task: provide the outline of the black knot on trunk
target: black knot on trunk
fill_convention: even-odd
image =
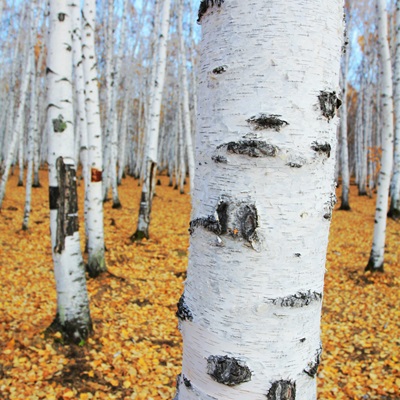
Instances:
[[[250,369],[246,366],[244,362],[235,358],[226,356],[209,356],[207,360],[207,372],[213,379],[219,383],[230,386],[235,386],[242,383],[247,382],[251,380],[251,373]]]
[[[328,159],[330,157],[331,149],[331,145],[328,143],[318,144],[320,143],[314,142],[313,142],[311,146],[312,150],[313,150],[321,154],[325,153]]]
[[[336,109],[337,109],[341,106],[342,102],[338,97],[335,91],[330,92],[322,91],[321,91],[319,97],[318,95],[319,103],[323,116],[325,117],[329,120],[333,118],[336,114]]]
[[[266,397],[269,400],[295,400],[296,396],[296,383],[288,380],[281,380],[273,383]]]
[[[278,132],[283,126],[289,125],[287,121],[280,119],[281,115],[271,114],[266,114],[262,113],[257,116],[253,116],[246,120],[255,130],[273,129]]]
[[[246,155],[250,157],[275,157],[277,153],[277,147],[267,143],[268,142],[257,140],[244,140],[242,141],[234,142],[230,142],[226,144],[219,146],[218,149],[222,147],[226,146],[228,153]]]
[[[193,316],[189,308],[185,302],[185,298],[184,294],[182,294],[177,305],[177,309],[176,316],[181,320],[187,320],[191,321],[193,320]]]
[[[215,5],[219,7],[224,3],[224,0],[202,0],[199,7],[198,16],[197,22],[200,23],[203,16],[207,11],[207,10]]]

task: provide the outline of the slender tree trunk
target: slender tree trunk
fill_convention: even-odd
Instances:
[[[95,51],[95,28],[96,6],[95,0],[85,0],[83,11],[84,32],[83,37],[83,65],[85,81],[86,97],[85,101],[86,109],[88,144],[88,158],[90,169],[86,195],[88,204],[86,218],[88,237],[88,263],[87,268],[90,276],[94,277],[105,271],[106,267],[104,251],[104,227],[103,204],[102,175],[103,175],[102,154],[102,140],[98,88],[97,65],[97,59]]]
[[[199,16],[203,30],[200,52],[195,184],[193,193],[189,267],[184,293],[177,306],[183,340],[183,362],[176,399],[183,400],[256,400],[261,399],[316,400],[316,376],[321,353],[320,322],[326,254],[331,214],[335,199],[334,169],[336,145],[336,114],[343,13],[341,1],[323,0],[272,2],[263,1],[241,2],[201,1]]]
[[[387,17],[386,4],[385,0],[377,0],[378,28],[378,45],[381,67],[381,72],[382,128],[383,129],[381,167],[378,180],[378,189],[375,216],[375,222],[372,249],[366,270],[374,272],[378,271],[383,272],[385,243],[388,202],[390,182],[390,175],[392,170],[393,158],[393,101],[392,78],[391,62],[388,42]]]
[[[395,53],[393,87],[394,93],[395,128],[394,151],[394,166],[391,187],[391,198],[388,216],[396,220],[400,219],[400,1],[396,0],[396,15],[395,38]]]
[[[148,126],[148,130],[146,151],[144,172],[145,176],[142,188],[142,193],[140,203],[138,223],[136,232],[131,236],[131,240],[140,240],[144,238],[149,238],[149,232],[150,218],[156,180],[158,157],[157,151],[158,147],[159,130],[161,107],[162,93],[164,84],[166,64],[167,41],[169,29],[170,7],[171,0],[164,0],[161,18],[161,28],[159,38],[159,52],[157,62],[157,72],[155,79],[152,83],[154,87],[154,97],[151,103],[149,112],[150,120]]]
[[[74,160],[74,142],[72,96],[72,70],[71,15],[67,0],[50,0],[49,19],[49,34],[47,62],[47,80],[48,88],[47,111],[49,183],[50,195],[50,223],[55,277],[57,288],[57,314],[53,326],[61,330],[67,340],[77,343],[85,341],[92,329],[86,285],[85,271],[80,248],[77,207],[76,174]]]
[[[340,73],[342,92],[342,105],[340,109],[340,160],[342,183],[342,192],[340,210],[350,210],[349,197],[350,181],[348,149],[347,130],[347,77],[348,73],[349,51],[347,47],[343,56],[343,64],[341,68],[341,75]]]

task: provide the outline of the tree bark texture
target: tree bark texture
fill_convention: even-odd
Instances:
[[[320,320],[328,234],[335,195],[334,171],[337,121],[336,114],[340,56],[343,34],[343,2],[322,0],[280,2],[221,0],[201,2],[199,16],[203,31],[200,47],[195,179],[193,192],[189,266],[184,293],[177,307],[183,341],[183,362],[176,398],[180,400],[202,399],[235,400],[287,399],[316,400],[316,376],[321,353]]]
[[[68,341],[78,343],[86,339],[92,329],[84,268],[81,252],[78,225],[76,182],[74,156],[74,143],[72,97],[72,72],[71,17],[67,0],[50,0],[47,66],[46,71],[48,104],[47,111],[49,183],[50,213],[50,225],[55,277],[57,289],[57,312],[55,324],[61,330]]]

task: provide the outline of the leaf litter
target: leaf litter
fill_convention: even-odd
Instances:
[[[17,187],[17,175],[11,176],[0,217],[0,399],[137,399],[144,400],[173,399],[176,379],[180,371],[181,356],[181,337],[177,328],[176,306],[182,293],[186,270],[189,235],[190,197],[168,187],[168,177],[162,176],[153,205],[150,239],[131,244],[129,238],[135,230],[141,189],[133,178],[126,178],[119,190],[123,209],[113,210],[111,202],[105,203],[105,230],[108,272],[96,279],[87,279],[94,333],[82,346],[64,345],[59,334],[44,335],[55,314],[56,295],[50,244],[47,180],[47,171],[41,171],[42,188],[34,189],[29,231],[21,230],[25,194],[23,187]],[[364,273],[371,245],[375,202],[374,198],[358,197],[352,185],[351,212],[334,211],[328,251],[322,323],[323,352],[318,373],[318,396],[319,400],[338,399],[387,400],[400,398],[400,360],[399,257],[398,244],[400,237],[399,224],[389,219],[384,274]],[[79,199],[83,199],[83,183],[79,188]],[[83,239],[84,227],[81,221],[80,234]]]

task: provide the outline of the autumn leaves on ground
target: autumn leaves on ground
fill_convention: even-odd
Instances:
[[[177,328],[176,305],[183,289],[187,257],[190,197],[168,187],[168,178],[163,176],[154,201],[150,240],[132,244],[129,239],[136,227],[140,190],[134,178],[125,179],[119,189],[123,209],[113,210],[110,202],[105,203],[105,223],[108,273],[96,279],[89,279],[88,284],[94,333],[84,346],[63,345],[59,334],[44,335],[55,315],[56,297],[49,234],[47,171],[41,171],[42,188],[34,189],[29,231],[21,231],[24,203],[24,187],[17,187],[16,175],[10,179],[0,218],[0,399],[172,399],[175,389],[175,377],[180,372],[181,352],[181,338]],[[319,399],[400,399],[400,364],[399,255],[400,223],[388,221],[385,273],[373,275],[363,273],[370,251],[375,199],[356,196],[356,188],[352,187],[351,212],[336,211],[333,218],[328,256],[322,325],[323,355],[318,375]],[[79,188],[82,201],[83,184]]]

